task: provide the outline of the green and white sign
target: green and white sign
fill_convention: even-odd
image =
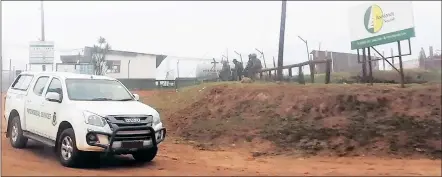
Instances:
[[[360,5],[350,9],[349,18],[351,46],[352,50],[390,43],[415,37],[414,22],[412,3],[410,2],[399,1],[395,2],[385,2],[379,1],[377,2]]]

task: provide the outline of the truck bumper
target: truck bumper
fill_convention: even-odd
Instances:
[[[132,126],[130,127],[121,127],[117,128],[111,133],[104,132],[100,131],[87,131],[85,139],[88,147],[82,148],[83,150],[88,151],[96,151],[103,152],[113,154],[126,154],[145,149],[150,149],[155,147],[165,139],[166,133],[166,128],[162,127],[155,131],[151,126]],[[132,135],[128,137],[123,138],[118,136],[121,131],[148,131],[148,133],[144,135]]]

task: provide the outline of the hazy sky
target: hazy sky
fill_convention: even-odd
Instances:
[[[119,2],[64,1],[60,2],[49,1],[45,3],[45,10],[46,40],[55,41],[56,55],[94,44],[99,36],[104,36],[115,50],[123,50],[146,53],[163,54],[177,56],[203,58],[220,58],[229,48],[229,58],[235,56],[234,50],[242,53],[244,58],[256,48],[262,49],[266,56],[268,66],[271,62],[272,55],[277,59],[281,2],[275,1],[211,1],[155,2],[151,1]],[[321,50],[326,50],[342,52],[356,52],[350,50],[350,42],[348,26],[348,12],[350,7],[367,2],[356,1],[350,2],[322,2],[316,1],[310,2],[288,1],[287,6],[287,15],[284,59],[286,64],[301,62],[307,60],[305,44],[297,36],[301,36],[308,41],[310,50],[317,49],[321,41]],[[9,63],[8,59],[12,59],[17,69],[23,69],[28,61],[28,50],[29,42],[40,39],[40,2],[5,1],[1,2],[3,68],[7,70]],[[441,49],[441,1],[417,2],[413,2],[416,31],[416,38],[412,39],[414,59],[422,46],[428,54],[428,48],[431,44],[436,49]],[[387,52],[394,44],[378,48]]]

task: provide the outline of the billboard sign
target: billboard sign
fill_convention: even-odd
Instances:
[[[408,39],[415,36],[414,21],[412,3],[407,1],[385,2],[377,1],[379,2],[370,3],[357,6],[350,9],[349,14],[349,22],[351,45],[351,49],[359,49],[379,45],[385,44]]]
[[[29,52],[29,63],[32,64],[49,64],[53,63],[54,59],[54,42],[52,41],[32,41],[31,43],[30,41]]]

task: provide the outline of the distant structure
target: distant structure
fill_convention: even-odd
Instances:
[[[106,75],[119,79],[156,79],[156,69],[167,56],[161,55],[151,54],[134,52],[113,50],[109,50],[109,51],[106,57],[107,67]],[[92,47],[85,47],[82,51],[75,55],[60,55],[61,63],[57,63],[56,69],[57,71],[72,72],[86,74],[93,74],[92,51]]]
[[[442,66],[440,65],[442,64],[441,59],[441,54],[439,53],[434,54],[433,48],[431,45],[429,48],[429,56],[427,57],[423,48],[422,48],[418,59],[419,61],[419,67],[420,69],[431,70],[441,70]]]
[[[312,59],[315,60],[332,59],[332,72],[360,72],[362,67],[362,63],[358,63],[358,59],[357,54],[345,53],[340,52],[326,51],[314,50],[310,52]],[[326,68],[325,64],[318,64],[315,66],[316,72],[316,73],[320,74],[321,73],[325,73],[326,69]],[[373,61],[372,63],[372,67],[373,71],[379,70],[378,63],[378,61]],[[372,59],[374,59],[379,58],[372,55]],[[368,71],[368,63],[366,66]],[[362,62],[362,57],[360,59]]]

